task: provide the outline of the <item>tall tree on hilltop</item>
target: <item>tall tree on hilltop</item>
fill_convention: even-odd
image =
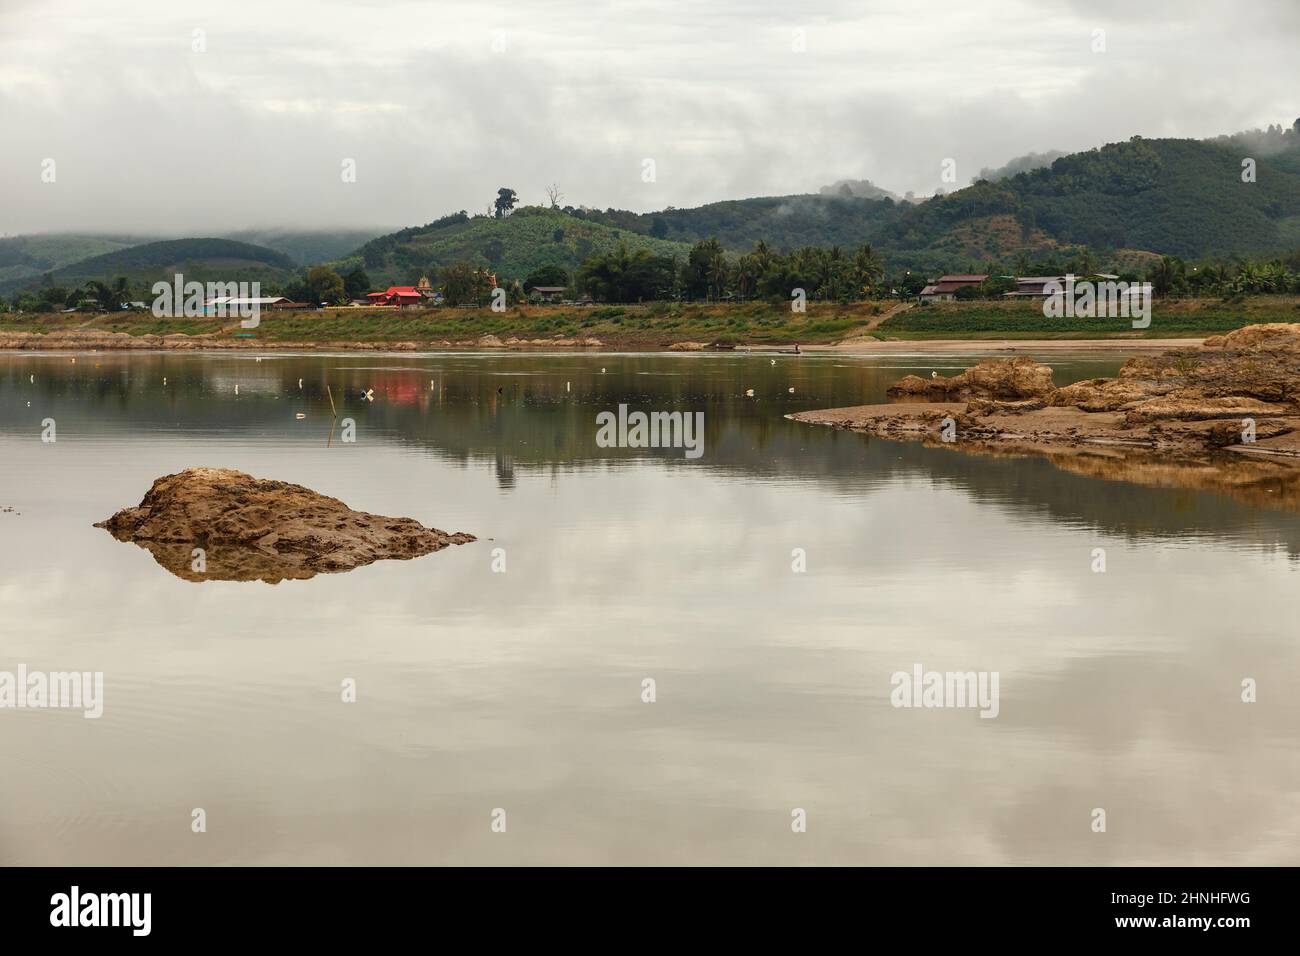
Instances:
[[[507,187],[499,188],[497,197],[493,204],[493,208],[495,213],[495,218],[504,218],[515,206],[518,199],[517,194],[514,190]]]

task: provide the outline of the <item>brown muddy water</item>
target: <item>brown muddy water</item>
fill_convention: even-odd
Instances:
[[[71,709],[0,707],[0,864],[1275,864],[1300,862],[1299,513],[1210,491],[1132,484],[1057,468],[1044,459],[991,457],[885,441],[785,420],[791,411],[877,402],[898,376],[963,369],[971,357],[541,355],[373,355],[3,354],[0,367],[0,670],[103,672],[102,717]],[[300,483],[360,509],[478,535],[478,542],[417,558],[280,583],[184,580],[92,524],[138,501],[156,477],[204,464]],[[632,410],[704,412],[703,454],[600,447],[595,416],[623,403]],[[924,670],[999,674],[997,717],[969,707],[892,707],[892,674]],[[1051,355],[1059,383],[1116,372],[1120,356]],[[356,436],[347,443],[332,424],[326,383]],[[1246,679],[1256,681],[1257,702],[1241,701]],[[194,809],[204,810],[207,832],[192,832]],[[807,832],[792,832],[794,810],[804,810]]]

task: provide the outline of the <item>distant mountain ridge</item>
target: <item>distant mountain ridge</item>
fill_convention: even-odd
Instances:
[[[407,283],[460,260],[495,271],[504,279],[522,278],[542,266],[558,266],[572,273],[583,259],[619,246],[683,259],[695,242],[714,237],[733,254],[750,250],[760,240],[778,252],[805,246],[853,248],[870,242],[892,270],[955,271],[1065,253],[1083,246],[1130,260],[1170,254],[1188,259],[1281,254],[1300,248],[1300,120],[1288,127],[1277,126],[1204,140],[1134,138],[1074,154],[1033,153],[1018,157],[964,188],[916,202],[906,201],[866,180],[840,180],[816,194],[759,197],[644,213],[613,209],[523,207],[502,218],[460,212],[373,238],[368,230],[248,230],[223,239],[178,239],[132,244],[130,237],[34,236],[0,239],[0,292],[32,287],[49,275],[58,286],[125,274],[138,283],[181,261],[206,264],[259,278],[271,284],[299,279],[305,266],[325,262],[342,272],[362,266],[374,285]]]
[[[95,256],[137,245],[146,240],[135,237],[122,237],[55,234],[51,235],[30,235],[0,238],[0,283],[34,277],[72,263]]]
[[[1300,123],[1209,140],[1135,138],[1091,150],[1059,156],[1046,165],[1036,166],[1052,154],[1030,154],[988,174],[998,176],[1019,166],[1031,167],[993,181],[980,180],[964,188],[916,203],[844,195],[840,189],[829,194],[755,198],[645,214],[615,210],[579,212],[587,218],[646,233],[660,220],[671,238],[689,242],[713,236],[733,251],[749,250],[759,239],[780,250],[809,245],[849,247],[869,241],[893,264],[916,269],[951,269],[1085,245],[1097,250],[1138,250],[1187,258],[1278,253],[1300,248]],[[1254,160],[1254,180],[1243,181],[1243,161]]]
[[[820,188],[819,195],[826,196],[852,197],[870,199],[889,198],[895,201],[913,201],[910,193],[905,197],[876,185],[868,179],[855,180],[841,179],[831,184]]]
[[[279,282],[292,277],[296,271],[295,263],[285,254],[265,247],[226,239],[198,238],[150,242],[104,253],[64,265],[44,273],[54,286],[75,287],[89,281],[124,276],[134,284],[148,283],[176,272],[199,281],[250,281]],[[31,285],[31,279],[8,280],[3,286],[11,290]]]
[[[1049,166],[1057,159],[1067,155],[1065,151],[1055,150],[1049,150],[1042,153],[1032,152],[1015,158],[1000,167],[992,168],[984,167],[976,178],[994,182],[1022,173]]]
[[[106,254],[164,241],[197,241],[184,237],[77,234],[61,233],[28,235],[0,238],[0,290],[40,283],[43,276]],[[347,254],[378,234],[376,229],[300,230],[289,229],[250,229],[217,235],[214,239],[235,241],[281,253],[290,260],[290,266],[306,267]],[[91,263],[89,267],[112,266],[112,260],[100,263]]]
[[[351,252],[380,233],[374,229],[296,230],[291,229],[250,229],[221,234],[221,238],[235,240],[269,248],[285,254],[298,266],[310,266],[335,259]]]
[[[1040,153],[1018,157],[967,187],[917,202],[903,202],[868,181],[843,180],[818,193],[721,201],[697,207],[644,213],[567,207],[544,213],[564,217],[551,225],[572,230],[597,224],[618,230],[606,237],[638,245],[649,240],[672,243],[679,251],[700,240],[714,238],[734,254],[751,250],[760,239],[779,252],[805,246],[852,248],[870,242],[893,268],[943,272],[1012,261],[1019,257],[1042,258],[1086,247],[1129,262],[1170,254],[1189,259],[1282,253],[1300,248],[1300,131],[1278,127],[1210,140],[1134,138],[1074,154]],[[383,276],[434,270],[452,256],[496,268],[507,277],[520,277],[538,264],[573,264],[575,251],[559,258],[546,248],[517,242],[536,225],[519,218],[523,211],[498,221],[480,217],[469,221],[494,224],[456,234],[456,243],[433,241],[431,232],[449,227],[451,218],[374,240],[347,260],[378,268]],[[1243,182],[1243,159],[1254,160],[1254,181]],[[506,243],[514,252],[504,257],[491,243]],[[376,250],[401,250],[398,261]]]

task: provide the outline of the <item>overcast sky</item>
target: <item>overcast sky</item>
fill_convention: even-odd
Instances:
[[[249,227],[399,226],[421,224],[452,210],[484,211],[500,185],[513,186],[524,202],[542,202],[546,184],[557,181],[567,204],[649,210],[725,199],[812,191],[839,178],[867,178],[896,191],[933,192],[945,157],[956,160],[959,183],[1024,152],[1091,147],[1133,135],[1202,137],[1296,119],[1300,113],[1299,0],[756,0],[532,0],[510,3],[377,0],[0,0],[0,235],[39,231],[113,231],[200,235]],[[356,182],[341,181],[346,159],[355,160]],[[642,181],[646,158],[655,160],[655,182]],[[1104,31],[1105,52],[1092,51],[1098,30]],[[55,182],[41,181],[51,158]]]

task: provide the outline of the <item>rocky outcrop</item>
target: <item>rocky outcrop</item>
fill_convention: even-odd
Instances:
[[[476,540],[472,535],[427,528],[412,518],[394,518],[354,511],[339,500],[287,482],[259,479],[231,469],[193,468],[157,479],[138,506],[121,510],[99,525],[119,540],[133,542],[149,550],[161,565],[185,580],[261,580],[269,583],[349,570],[383,559],[408,559]]]
[[[1280,349],[1285,351],[1296,352],[1300,351],[1300,324],[1286,323],[1270,323],[1245,326],[1223,335],[1209,337],[1202,343],[1201,350],[1206,351],[1239,351]]]
[[[1224,449],[1287,466],[1300,465],[1300,323],[1250,326],[1206,340],[1199,346],[1129,359],[1114,378],[1092,379],[1057,388],[1051,384],[1051,369],[1028,358],[986,360],[954,377],[925,379],[909,375],[889,390],[889,395],[914,402],[800,413],[792,418],[894,438],[940,443],[952,448],[977,447],[1060,455],[1084,449],[1197,460],[1199,470]]]
[[[0,331],[0,350],[69,350],[84,351],[107,350],[185,350],[232,347],[229,343],[237,343],[243,340],[220,339],[213,335],[145,335],[133,336],[127,333],[77,329],[69,329],[40,333],[9,331]]]
[[[1300,323],[1245,326],[1226,335],[1210,337],[1197,348],[1172,350],[1159,355],[1143,355],[1128,360],[1115,378],[1092,379],[1057,388],[1052,384],[1051,369],[1027,357],[987,359],[956,376],[925,379],[914,375],[904,377],[888,390],[890,397],[943,401],[983,399],[1006,402],[1041,400],[1058,407],[1074,407],[1090,412],[1137,411],[1134,421],[1163,417],[1184,420],[1230,417],[1240,411],[1241,415],[1280,414],[1300,409]]]
[[[1282,405],[1266,403],[1252,398],[1230,397],[1195,398],[1165,395],[1140,401],[1126,407],[1124,422],[1130,427],[1155,423],[1161,421],[1205,421],[1217,419],[1230,419],[1239,421],[1248,418],[1256,419],[1290,414],[1294,411]]]
[[[1045,401],[1039,398],[1016,401],[1004,401],[988,399],[974,399],[966,403],[964,414],[981,416],[1002,415],[1020,415],[1047,407]]]
[[[932,400],[975,399],[990,399],[1006,401],[1048,398],[1054,391],[1051,368],[1025,356],[1020,357],[987,359],[953,377],[937,376],[927,380],[914,375],[904,377],[888,390],[890,397],[921,397]]]
[[[1145,387],[1139,382],[1116,379],[1099,378],[1075,383],[1059,388],[1051,395],[1050,404],[1061,407],[1076,407],[1088,412],[1111,412],[1143,401],[1155,394],[1160,394],[1156,389]]]

